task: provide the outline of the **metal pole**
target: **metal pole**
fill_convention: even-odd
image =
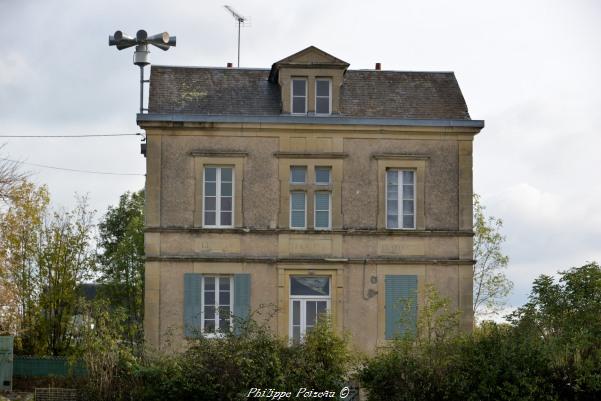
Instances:
[[[144,110],[143,106],[144,86],[144,66],[142,65],[140,65],[140,114],[143,114]]]
[[[241,19],[238,19],[238,69],[240,66],[240,35],[241,23]]]

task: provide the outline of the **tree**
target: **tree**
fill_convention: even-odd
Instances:
[[[144,235],[143,231],[144,221],[143,211],[144,205],[144,191],[139,191],[133,193],[127,192],[121,195],[118,206],[109,208],[99,225],[99,238],[98,245],[101,251],[98,257],[98,270],[100,274],[100,280],[103,284],[101,295],[107,297],[113,306],[123,308],[126,312],[128,317],[126,321],[126,339],[132,344],[139,344],[143,337],[143,301],[144,269]]]
[[[491,216],[485,216],[485,206],[481,205],[479,195],[474,194],[474,221],[473,225],[474,237],[473,254],[476,261],[473,268],[474,291],[473,298],[473,311],[475,316],[481,316],[498,313],[504,304],[504,299],[512,290],[513,284],[506,276],[503,270],[508,266],[509,258],[502,251],[502,245],[506,238],[501,233],[503,223],[501,219]]]

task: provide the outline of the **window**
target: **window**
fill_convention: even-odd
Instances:
[[[331,193],[324,191],[315,192],[315,216],[314,225],[316,229],[326,230],[331,228],[331,214],[330,210],[331,200]]]
[[[289,316],[291,316],[289,327],[289,336],[292,342],[298,343],[304,338],[305,334],[313,328],[317,322],[320,315],[328,313],[330,309],[330,277],[324,276],[290,276],[290,307]]]
[[[386,172],[386,227],[390,229],[415,229],[415,170],[389,169]]]
[[[201,329],[203,333],[216,333],[229,331],[232,326],[233,284],[233,277],[229,276],[204,276],[202,282],[202,302]]]
[[[330,184],[331,176],[331,168],[329,167],[315,167],[315,177],[316,185],[328,185]]]
[[[203,226],[208,227],[233,227],[233,167],[204,167],[203,216]]]
[[[331,83],[330,79],[316,79],[316,101],[315,108],[316,114],[320,114],[327,115],[331,114]]]
[[[290,182],[293,184],[305,184],[306,182],[306,167],[304,166],[291,166],[290,169]]]
[[[290,191],[290,227],[294,229],[306,229],[306,193],[303,191]]]
[[[307,80],[304,78],[293,78],[291,82],[292,86],[292,114],[306,114],[307,110]]]

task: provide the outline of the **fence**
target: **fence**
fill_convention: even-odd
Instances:
[[[85,376],[87,372],[83,361],[78,361],[71,365],[66,357],[61,357],[20,356],[15,355],[13,362],[13,376],[25,378],[42,377],[64,377],[72,375],[78,377]]]

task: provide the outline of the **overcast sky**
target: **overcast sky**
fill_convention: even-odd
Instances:
[[[525,301],[534,277],[601,258],[601,2],[596,0],[414,1],[332,1],[238,1],[229,5],[251,18],[251,25],[242,31],[242,67],[269,67],[274,62],[312,44],[350,63],[352,69],[371,68],[380,61],[384,69],[455,71],[473,118],[486,120],[486,128],[476,137],[474,163],[475,191],[481,194],[489,213],[504,219],[507,241],[504,249],[511,259],[508,274],[516,285],[508,303],[517,307]],[[138,108],[138,68],[132,64],[132,49],[120,51],[108,46],[108,35],[119,29],[132,34],[143,28],[151,34],[166,30],[177,37],[177,47],[166,52],[152,49],[153,64],[220,66],[236,61],[236,24],[219,1],[166,1],[0,0],[0,135],[41,135],[140,132],[134,119]],[[29,166],[34,182],[48,184],[55,204],[71,207],[74,193],[89,194],[91,205],[102,214],[125,191],[143,188],[144,159],[139,153],[139,137],[92,139],[0,139],[5,145],[2,156],[26,162],[77,169],[142,174],[138,176],[116,176],[70,173]]]

